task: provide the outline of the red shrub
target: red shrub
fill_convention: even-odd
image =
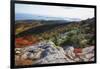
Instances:
[[[38,42],[39,41],[37,37],[34,37],[30,35],[22,37],[20,37],[15,39],[15,43],[16,47],[22,47],[29,46]]]
[[[75,48],[74,51],[76,53],[82,53],[82,49],[80,48]]]

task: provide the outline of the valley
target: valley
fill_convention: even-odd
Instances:
[[[83,62],[90,61],[94,61],[94,57],[95,41],[95,18],[90,18],[92,19],[88,19],[80,21],[74,21],[70,22],[59,20],[60,21],[54,20],[46,21],[44,20],[24,20],[26,21],[22,20],[16,21],[15,26],[15,45],[16,61],[16,65],[27,65],[40,64],[57,63],[77,62],[85,61]],[[60,55],[57,57],[56,57],[54,56],[58,54]],[[23,56],[18,57],[18,54]],[[37,57],[33,55],[38,54]],[[30,54],[29,58],[28,55],[28,54]],[[55,57],[55,59],[53,58]],[[53,53],[55,54],[52,54]]]

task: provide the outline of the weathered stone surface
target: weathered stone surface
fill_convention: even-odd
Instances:
[[[75,55],[74,51],[74,47],[73,46],[69,46],[65,48],[65,52],[67,56],[71,59],[74,59]]]
[[[87,47],[83,49],[82,53],[84,56],[84,61],[94,61],[94,46],[89,46],[91,47]]]
[[[14,50],[19,52],[21,53],[16,54],[15,57],[16,61],[18,61],[18,59],[27,60],[32,60],[32,64],[45,64],[58,63],[62,63],[75,62],[79,62],[83,61],[81,62],[88,61],[94,61],[94,46],[87,47],[82,49],[82,53],[77,53],[78,55],[77,57],[76,54],[74,51],[74,47],[72,46],[67,46],[63,48],[58,46],[54,46],[56,45],[52,42],[50,41],[45,41],[41,42],[37,44],[23,48]]]
[[[59,47],[56,48],[56,47],[52,46],[54,44],[52,43],[51,42],[49,43],[48,41],[48,44],[46,44],[46,47],[43,46],[44,49],[46,49],[42,52],[40,60],[37,61],[35,64],[49,64],[49,63],[65,63],[69,61],[67,60],[68,58],[65,56],[65,53],[64,51],[63,48]],[[45,43],[44,43],[45,44]],[[51,43],[51,44],[50,44]],[[41,46],[42,47],[42,46]]]
[[[80,57],[79,55],[81,61],[94,61],[94,46],[89,46],[91,47],[87,47],[82,49],[82,53],[80,53]]]
[[[83,48],[82,52],[83,54],[92,53],[94,52],[94,46],[90,46],[90,47]]]

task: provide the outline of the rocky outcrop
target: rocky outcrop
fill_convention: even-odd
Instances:
[[[32,64],[44,64],[59,63],[63,63],[74,62],[89,61],[94,61],[94,46],[90,46],[90,47],[83,48],[81,53],[77,53],[78,55],[77,57],[76,54],[74,51],[75,48],[72,46],[67,46],[63,49],[62,47],[56,46],[55,45],[53,42],[49,41],[44,41],[42,42],[41,42],[37,44],[27,47],[19,49],[16,49],[16,53],[15,57],[16,61],[20,59],[24,60],[28,60],[27,59],[32,61]]]
[[[82,53],[81,54],[83,55],[80,55],[81,59],[83,59],[83,61],[94,61],[94,46],[89,46],[91,47],[87,47],[82,49]]]

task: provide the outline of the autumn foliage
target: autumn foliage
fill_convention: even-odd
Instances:
[[[82,53],[82,48],[76,48],[75,47],[74,52],[76,56],[80,56],[80,53]]]
[[[75,48],[74,51],[76,53],[82,53],[82,48]]]
[[[19,37],[15,39],[15,44],[16,48],[21,48],[27,46],[29,46],[38,42],[40,40],[36,37],[31,36],[33,35],[26,35],[28,36]]]

